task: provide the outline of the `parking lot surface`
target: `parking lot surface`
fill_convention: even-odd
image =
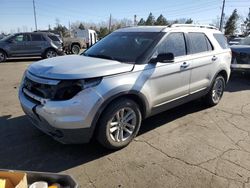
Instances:
[[[19,84],[24,71],[30,63],[40,59],[23,59],[21,60],[10,60],[0,65],[0,169],[31,170],[37,171],[62,172],[73,175],[80,187],[187,187],[231,187],[250,187],[250,79],[249,75],[236,74],[232,76],[220,104],[212,108],[206,108],[201,101],[195,101],[165,112],[144,121],[138,136],[127,148],[114,152],[108,151],[95,142],[83,145],[61,145],[48,136],[39,131],[30,123],[20,107],[17,95]]]

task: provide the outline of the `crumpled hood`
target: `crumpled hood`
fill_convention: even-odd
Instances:
[[[132,71],[134,66],[133,64],[122,63],[117,61],[103,59],[83,56],[81,55],[67,55],[69,56],[64,56],[47,59],[39,61],[34,63],[29,66],[28,71],[34,75],[44,78],[57,79],[63,80],[68,79],[79,79],[99,77],[116,74]]]

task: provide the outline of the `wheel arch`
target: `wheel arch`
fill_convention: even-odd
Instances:
[[[71,42],[70,49],[74,46],[72,45],[78,45],[81,49],[81,47],[80,43],[76,42],[73,42],[72,44]]]
[[[149,110],[149,106],[148,102],[146,98],[143,94],[136,91],[131,91],[127,92],[122,92],[113,96],[109,97],[101,106],[98,111],[95,115],[91,126],[93,131],[92,137],[96,134],[98,122],[99,122],[100,118],[103,113],[110,105],[112,103],[123,98],[131,99],[132,100],[137,103],[140,109],[142,115],[142,119],[146,118],[148,115]]]
[[[0,47],[0,51],[3,51],[5,53],[6,57],[9,57],[9,55],[6,50],[5,50],[1,48]]]

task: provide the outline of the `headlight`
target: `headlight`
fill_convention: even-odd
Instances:
[[[83,90],[88,88],[97,86],[101,82],[102,78],[95,78],[91,79],[79,80],[69,81],[65,81],[59,82],[61,83],[57,86],[56,93],[54,99],[57,100],[67,100],[72,98],[78,93]]]
[[[78,81],[80,86],[83,88],[81,89],[86,89],[91,87],[95,87],[96,86],[100,84],[98,83],[100,83],[102,79],[100,78],[93,78],[95,79],[90,79],[80,80]]]

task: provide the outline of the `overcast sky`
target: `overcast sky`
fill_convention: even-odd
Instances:
[[[54,26],[57,17],[63,25],[68,26],[69,22],[81,21],[88,22],[96,22],[107,21],[111,12],[112,17],[119,19],[125,18],[133,20],[133,17],[136,13],[138,20],[142,17],[146,19],[150,11],[156,18],[162,13],[168,20],[172,20],[180,18],[192,18],[195,22],[199,22],[201,24],[208,24],[213,22],[221,14],[222,0],[163,0],[69,0],[35,0],[37,16],[38,29],[47,29],[49,25]],[[9,32],[16,32],[19,27],[21,31],[26,30],[30,31],[35,29],[34,23],[33,8],[32,0],[0,0],[0,31]],[[225,13],[227,16],[232,13],[233,9],[237,8],[239,14],[246,17],[248,13],[250,5],[250,0],[226,0]]]

